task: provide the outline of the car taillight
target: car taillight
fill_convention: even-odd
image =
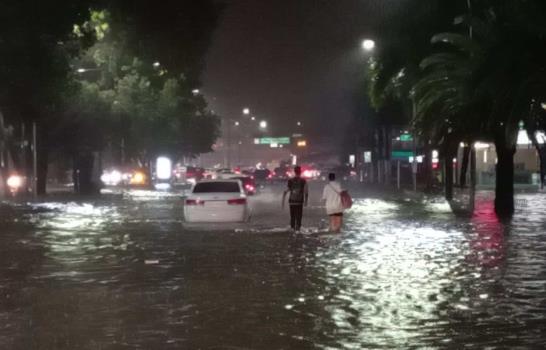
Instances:
[[[253,191],[255,190],[254,186],[250,185],[246,185],[245,187],[247,191]]]
[[[185,204],[188,205],[204,205],[204,201],[202,200],[197,200],[189,199],[185,201]]]
[[[313,175],[312,171],[310,170],[305,170],[304,172],[303,170],[302,177],[307,178],[311,178]]]
[[[228,205],[245,205],[247,201],[246,202],[246,198],[241,198],[237,199],[232,199],[227,201]]]

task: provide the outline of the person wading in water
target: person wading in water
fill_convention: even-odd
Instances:
[[[300,231],[301,227],[303,211],[303,206],[308,204],[308,188],[306,180],[301,177],[301,167],[297,166],[294,169],[295,176],[287,181],[287,189],[283,192],[282,203],[282,207],[284,208],[286,196],[289,192],[290,220],[290,225],[293,231],[298,232]]]
[[[335,173],[330,173],[328,179],[329,177],[329,182],[325,185],[322,198],[325,203],[326,211],[329,217],[330,227],[330,231],[334,233],[339,233],[341,229],[343,218],[344,207],[342,201],[341,194],[343,190],[340,185],[336,180]]]

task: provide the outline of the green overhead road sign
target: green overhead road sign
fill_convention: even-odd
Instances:
[[[411,134],[402,134],[400,137],[400,141],[404,142],[408,142],[413,141],[413,138]]]
[[[391,159],[396,160],[408,160],[409,158],[414,156],[414,155],[413,151],[397,150],[391,152]]]
[[[280,145],[287,145],[291,143],[290,138],[291,137],[280,137],[276,138],[270,137],[265,137],[261,138],[255,138],[254,140],[254,144],[267,145],[275,144]]]

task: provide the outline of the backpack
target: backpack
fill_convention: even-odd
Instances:
[[[348,191],[344,190],[340,192],[341,203],[344,209],[349,209],[352,207],[353,201]]]
[[[350,195],[347,190],[343,190],[339,192],[331,185],[330,186],[334,192],[335,192],[340,196],[341,204],[344,210],[345,209],[349,209],[352,207],[353,201]]]
[[[303,203],[304,201],[304,194],[306,181],[303,179],[299,178],[295,178],[290,180],[288,185],[290,190],[289,203]]]

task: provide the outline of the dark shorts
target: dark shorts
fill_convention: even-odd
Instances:
[[[343,213],[333,213],[335,214],[331,214],[328,216],[333,217],[342,217],[343,215]]]

